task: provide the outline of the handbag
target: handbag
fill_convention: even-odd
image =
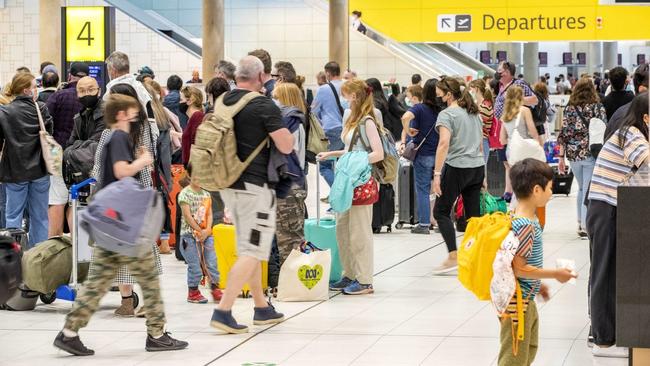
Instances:
[[[63,149],[49,133],[45,128],[41,112],[37,101],[35,102],[35,106],[37,113],[40,127],[39,136],[41,147],[43,160],[44,160],[48,173],[53,176],[62,176]]]
[[[353,197],[352,205],[356,206],[365,205],[371,205],[375,203],[379,200],[379,193],[378,186],[374,178],[370,176],[370,179],[364,184],[355,188],[354,190]]]
[[[278,284],[278,301],[320,301],[327,300],[329,296],[328,288],[332,263],[331,250],[321,250],[311,243],[307,242],[301,245],[299,250],[294,249],[290,254],[281,267]]]
[[[521,112],[517,117],[514,130],[508,145],[509,152],[508,153],[508,162],[511,166],[520,161],[530,158],[545,162],[546,162],[546,155],[543,148],[536,139],[528,138],[523,138],[518,130],[521,118]]]
[[[421,142],[416,146],[415,142],[413,140],[409,141],[406,145],[403,154],[402,152],[402,157],[412,162],[414,162],[417,156],[418,151],[425,142],[435,127],[435,123],[427,133]]]
[[[488,138],[489,147],[493,149],[502,149],[503,147],[500,141],[500,135],[502,126],[502,122],[497,118],[493,116],[493,121]]]

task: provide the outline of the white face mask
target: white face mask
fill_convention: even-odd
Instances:
[[[412,107],[413,105],[413,103],[410,98],[406,97],[405,99],[405,103],[408,107]]]

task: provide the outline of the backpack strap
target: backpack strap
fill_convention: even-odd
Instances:
[[[241,98],[235,104],[228,106],[224,104],[224,98],[227,93],[225,93],[218,97],[217,102],[214,104],[219,106],[214,108],[215,113],[219,113],[219,111],[223,111],[225,113],[230,113],[233,117],[237,114],[250,102],[254,99],[259,97],[263,97],[263,95],[259,93],[251,91],[247,93]]]

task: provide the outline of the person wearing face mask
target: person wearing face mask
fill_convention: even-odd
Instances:
[[[29,73],[18,73],[13,78],[7,94],[13,100],[9,104],[0,109],[0,151],[4,151],[0,159],[0,180],[6,188],[6,210],[5,215],[6,227],[21,228],[25,209],[28,206],[30,227],[28,246],[32,247],[48,238],[48,222],[47,211],[49,196],[50,179],[43,160],[39,136],[40,126],[36,107],[40,108],[45,128],[49,133],[53,133],[53,121],[45,104],[41,103],[35,104],[37,90],[35,77]]]
[[[89,67],[86,63],[76,62],[71,64],[69,71],[68,82],[63,88],[57,91],[47,99],[47,107],[53,118],[54,128],[53,137],[61,146],[65,146],[72,132],[74,124],[74,116],[82,110],[83,106],[79,100],[77,93],[77,86],[78,82],[81,78],[89,75]],[[62,176],[51,176],[49,199],[49,224],[48,237],[63,235],[65,207],[68,201],[68,190]]]
[[[456,233],[451,218],[452,208],[457,199],[462,196],[465,209],[465,215],[468,219],[480,216],[480,194],[485,175],[482,138],[482,124],[479,114],[479,109],[469,93],[469,87],[462,93],[461,85],[458,80],[446,77],[436,84],[436,93],[449,106],[439,114],[436,124],[436,129],[440,137],[436,153],[434,177],[432,191],[438,196],[434,208],[434,215],[447,246],[449,257],[433,273],[438,274],[448,273],[458,268],[457,259]]]
[[[185,86],[180,93],[181,97],[179,107],[180,111],[188,116],[188,124],[182,139],[182,161],[185,166],[189,163],[191,147],[195,139],[197,129],[202,122],[205,116],[203,109],[203,93],[198,88],[191,86]]]
[[[429,235],[431,224],[437,231],[437,223],[431,221],[431,208],[432,204],[430,198],[431,184],[433,177],[433,170],[435,162],[435,156],[439,139],[439,133],[434,129],[439,114],[442,109],[436,101],[436,79],[430,79],[425,83],[424,90],[418,85],[414,85],[408,88],[407,95],[409,102],[417,102],[402,117],[404,131],[401,138],[400,153],[403,153],[407,140],[407,135],[419,148],[413,165],[419,222],[416,227],[412,228],[411,233]]]
[[[503,61],[498,66],[496,77],[499,82],[497,96],[494,105],[494,115],[503,122],[503,118],[506,95],[508,88],[516,84],[523,89],[524,105],[532,107],[537,106],[538,100],[530,86],[523,80],[519,79],[515,79],[516,67],[514,63],[507,61]],[[503,162],[505,167],[505,191],[503,197],[509,203],[512,196],[512,188],[509,176],[509,171],[510,167],[508,163],[505,151],[507,147],[505,146],[499,152],[499,160]]]
[[[81,182],[91,176],[95,153],[102,133],[105,129],[104,119],[103,102],[100,98],[101,90],[94,78],[88,76],[80,79],[77,85],[77,94],[80,102],[83,106],[82,110],[74,116],[74,125],[71,135],[66,144],[63,157],[63,175],[67,186]]]
[[[423,89],[421,86],[417,85],[412,85],[407,89],[405,101],[406,106],[410,108],[422,102],[422,99]]]

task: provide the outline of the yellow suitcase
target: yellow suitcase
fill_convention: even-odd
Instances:
[[[237,259],[236,236],[235,227],[232,225],[221,224],[213,226],[213,235],[218,268],[220,275],[220,280],[219,287],[224,290],[227,286],[227,281],[229,272]],[[265,289],[268,287],[268,261],[263,261],[261,265],[262,267],[262,288]],[[242,289],[242,297],[250,297],[250,287],[246,283]]]

